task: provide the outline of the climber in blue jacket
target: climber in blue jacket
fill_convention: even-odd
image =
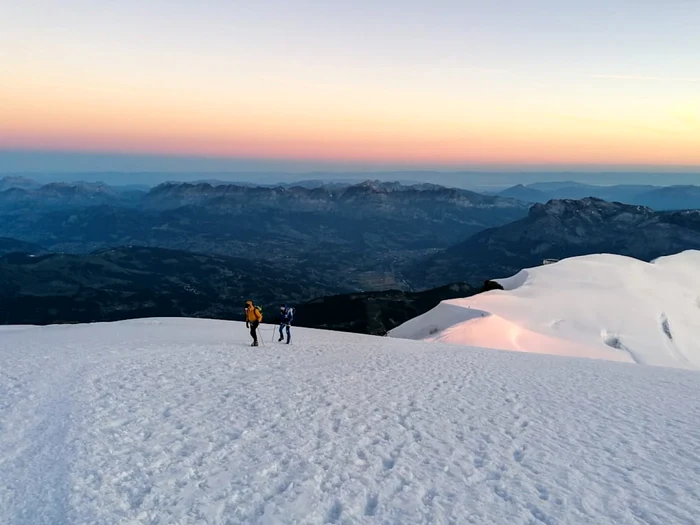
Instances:
[[[279,337],[278,342],[282,342],[284,339],[283,331],[286,327],[286,343],[290,345],[291,338],[290,331],[290,327],[293,320],[294,314],[294,308],[286,305],[280,305],[280,316]]]

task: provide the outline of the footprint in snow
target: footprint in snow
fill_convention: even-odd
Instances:
[[[374,516],[376,513],[378,507],[379,499],[377,494],[372,494],[368,497],[365,509],[365,516]]]
[[[393,457],[389,457],[391,458],[385,458],[382,460],[383,466],[385,470],[390,470],[394,468],[396,461],[397,460]]]
[[[327,518],[327,522],[333,523],[337,523],[342,515],[343,509],[341,503],[338,501],[336,501],[331,508],[328,513]]]
[[[525,456],[525,453],[526,447],[524,446],[514,452],[513,455],[514,460],[518,463],[522,462]]]

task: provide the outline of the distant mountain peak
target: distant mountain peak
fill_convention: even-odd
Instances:
[[[26,190],[38,188],[40,184],[32,179],[26,177],[20,176],[5,176],[0,179],[0,191],[15,189],[19,189]]]
[[[85,182],[80,181],[76,182],[55,182],[47,184],[38,189],[39,192],[44,193],[52,192],[69,193],[96,194],[116,194],[116,192],[113,188],[102,183]]]
[[[610,202],[594,197],[588,197],[583,199],[553,199],[543,204],[538,203],[532,206],[530,210],[530,217],[535,218],[545,216],[554,216],[563,217],[577,214],[586,215],[590,215],[609,216],[622,213],[630,213],[644,215],[650,215],[655,213],[649,208],[643,206],[626,204],[615,202]]]
[[[645,206],[604,201],[598,198],[590,197],[578,200],[561,199],[533,205],[527,217],[505,225],[479,232],[463,242],[436,254],[416,266],[415,271],[427,276],[424,286],[435,286],[460,279],[469,282],[475,282],[516,271],[521,268],[539,264],[546,259],[561,259],[574,256],[605,252],[629,256],[648,261],[660,256],[700,247],[700,211],[655,211]]]

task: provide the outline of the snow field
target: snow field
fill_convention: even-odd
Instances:
[[[696,524],[700,513],[700,373],[590,360],[523,354],[295,328],[293,346],[272,344],[251,348],[243,324],[191,319],[150,319],[117,323],[0,330],[0,522],[15,525],[61,524],[424,523],[531,524]]]
[[[391,337],[432,341],[526,352],[573,356],[700,370],[700,251],[690,250],[649,263],[617,255],[601,254],[565,259],[557,263],[524,270],[511,277],[496,280],[506,289],[492,291],[467,298],[445,301],[432,310],[407,322],[391,331]]]

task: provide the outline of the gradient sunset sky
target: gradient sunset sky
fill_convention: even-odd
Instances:
[[[526,167],[653,167],[672,170],[700,168],[700,0],[486,1],[248,1],[150,1],[0,0],[0,163],[10,155],[55,152],[230,158],[352,167],[361,165],[455,169],[473,166]]]

